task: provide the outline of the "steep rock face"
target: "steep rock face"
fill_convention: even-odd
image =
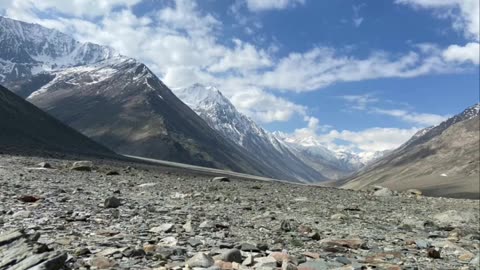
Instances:
[[[0,136],[0,151],[5,152],[27,152],[40,153],[45,151],[49,151],[70,153],[103,155],[114,156],[113,152],[88,138],[57,120],[28,102],[14,94],[5,88],[0,86],[0,125],[1,129]]]
[[[381,185],[400,190],[415,188],[423,190],[425,194],[442,196],[478,198],[479,194],[480,147],[479,142],[479,119],[480,103],[468,108],[461,113],[452,117],[438,125],[420,131],[416,134],[406,143],[379,160],[368,166],[352,177],[338,183],[346,188],[360,189],[372,185]]]
[[[80,43],[60,32],[39,26],[1,17],[0,24],[2,28],[0,39],[1,56],[0,71],[2,83],[10,86],[12,90],[65,123],[97,141],[120,153],[226,169],[272,177],[280,177],[273,168],[265,167],[259,159],[246,153],[238,146],[228,141],[210,127],[187,106],[183,103],[143,64],[133,59],[122,56],[106,47],[88,43]]]
[[[191,108],[213,128],[222,134],[223,136],[244,149],[249,153],[258,157],[264,165],[278,171],[278,174],[287,179],[295,179],[310,182],[317,182],[328,179],[323,174],[306,164],[300,159],[282,142],[273,135],[257,125],[254,121],[238,111],[230,101],[215,87],[196,84],[190,87],[182,89],[177,89],[173,92]]]

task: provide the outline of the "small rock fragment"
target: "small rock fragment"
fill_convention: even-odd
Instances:
[[[409,195],[419,196],[422,195],[422,191],[421,191],[417,189],[409,189],[405,192]]]
[[[39,200],[40,198],[36,196],[28,195],[22,195],[18,197],[18,201],[19,200],[25,203],[33,203]]]
[[[428,257],[432,258],[437,259],[441,258],[440,251],[434,248],[429,248],[427,251]]]
[[[52,167],[50,163],[46,162],[41,162],[36,165],[40,168],[51,169]]]
[[[250,253],[242,263],[243,266],[252,266],[254,264],[254,260],[252,255]]]
[[[240,249],[243,251],[258,252],[260,251],[257,247],[256,245],[248,243],[243,243],[242,245],[241,243]]]
[[[117,208],[121,205],[121,201],[117,198],[113,196],[108,198],[107,198],[104,203],[104,207],[107,208]]]
[[[158,233],[162,233],[160,232],[166,233],[170,232],[173,228],[174,226],[175,225],[170,223],[166,223],[159,226],[155,227],[154,227],[149,230],[149,232]]]
[[[427,241],[423,240],[416,240],[415,243],[417,248],[420,249],[426,249],[426,248],[430,247],[430,245]]]
[[[88,248],[84,247],[79,247],[81,248],[77,248],[74,253],[77,256],[83,256],[89,254],[91,254],[91,252]]]
[[[331,220],[343,220],[347,219],[347,216],[346,215],[341,213],[336,213],[338,214],[335,214],[331,216],[330,217]]]
[[[109,269],[115,266],[115,262],[105,257],[101,256],[96,256],[98,257],[94,257],[91,261],[91,265],[97,268],[98,269]]]
[[[373,195],[375,196],[384,197],[389,197],[394,195],[394,192],[387,188],[379,186],[375,186],[374,189]]]
[[[281,222],[280,229],[285,232],[290,232],[292,229],[292,227],[289,221],[288,220],[284,220]]]
[[[219,176],[221,177],[214,177],[212,180],[212,181],[217,182],[230,182],[230,179],[229,178],[224,176]]]
[[[93,167],[93,163],[90,161],[77,161],[76,163],[75,161],[70,169],[72,170],[79,171],[83,171],[87,172],[92,171]]]
[[[185,231],[185,232],[189,233],[193,231],[192,225],[190,220],[188,220],[182,227]]]
[[[105,175],[110,176],[116,176],[121,174],[119,172],[114,170],[111,170],[105,173],[107,174]]]

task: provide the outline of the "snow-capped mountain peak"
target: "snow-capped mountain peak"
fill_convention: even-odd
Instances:
[[[101,61],[119,56],[119,53],[108,47],[90,43],[82,43],[76,40],[71,37],[56,30],[46,28],[39,25],[22,22],[6,18],[0,16],[0,40],[2,40],[2,46],[0,50],[0,82],[20,80],[45,71],[53,71],[69,67],[91,64]]]
[[[284,166],[288,171],[300,168],[288,167],[282,159],[289,160],[292,164],[296,162],[298,166],[303,166],[304,170],[315,170],[320,173],[325,177],[332,179],[337,179],[351,173],[364,165],[363,164],[360,157],[354,154],[343,151],[333,151],[324,146],[315,136],[294,136],[279,132],[270,133],[259,126],[251,119],[236,110],[235,106],[214,86],[207,86],[199,84],[195,84],[190,87],[182,89],[177,89],[173,91],[182,101],[190,107],[212,127],[237,144],[250,151],[255,155],[262,153],[266,157],[263,159],[270,159],[274,162],[276,167]]]
[[[181,100],[191,108],[200,116],[212,127],[217,130],[222,132],[226,136],[241,146],[245,146],[244,141],[246,137],[253,135],[261,137],[268,140],[269,134],[248,117],[236,110],[235,106],[221,93],[217,87],[199,84],[198,83],[189,87],[181,89],[174,89],[174,94]]]
[[[186,104],[193,109],[198,108],[203,108],[207,105],[213,106],[217,106],[233,107],[233,105],[215,86],[204,85],[197,83],[189,87],[185,88],[178,89],[174,89],[175,94]]]

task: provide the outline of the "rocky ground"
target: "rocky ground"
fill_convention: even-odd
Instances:
[[[423,197],[414,191],[399,194],[380,188],[375,191],[365,192],[239,179],[213,179],[209,176],[195,175],[169,168],[140,164],[98,161],[76,164],[76,169],[72,171],[73,161],[0,155],[0,269],[70,269],[194,269],[198,268],[221,269],[282,269],[286,270],[337,269],[479,269],[480,234],[479,229],[479,201]]]

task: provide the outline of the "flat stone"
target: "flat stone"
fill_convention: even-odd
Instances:
[[[352,249],[359,249],[364,243],[364,241],[360,239],[325,239],[319,242],[323,246],[335,246],[346,247]]]
[[[261,267],[271,267],[275,268],[277,265],[277,260],[274,258],[270,256],[266,257],[254,258],[256,268]]]
[[[215,262],[213,258],[211,256],[204,254],[206,253],[199,252],[201,253],[198,253],[194,256],[188,260],[187,259],[186,265],[187,265],[192,268],[198,267],[201,268],[207,268],[213,266]]]
[[[23,237],[24,237],[24,235],[23,231],[19,230],[15,230],[1,234],[0,235],[0,246],[3,245],[5,245],[15,241]]]
[[[430,243],[426,242],[428,241],[422,240],[416,240],[415,243],[417,248],[420,249],[428,249],[426,248],[430,247]]]
[[[311,260],[313,261],[308,261],[304,263],[299,265],[297,268],[299,270],[326,270],[330,269],[327,263],[323,261],[317,260]]]
[[[346,215],[341,213],[336,213],[338,214],[335,214],[331,216],[330,217],[331,220],[343,220],[347,219],[347,216]]]
[[[29,195],[22,195],[18,197],[18,200],[23,202],[26,203],[32,203],[37,202],[40,198],[40,197]]]
[[[175,224],[168,223],[166,223],[159,226],[155,227],[154,227],[149,230],[149,232],[156,233],[165,233],[169,232],[173,229],[174,225]]]
[[[242,243],[240,246],[240,250],[245,251],[255,252],[259,252],[260,251],[257,247],[256,245],[249,243]]]
[[[91,261],[91,265],[97,268],[98,269],[109,269],[115,266],[116,265],[114,261],[109,259],[105,257],[99,256],[95,256]]]
[[[14,213],[12,216],[14,218],[22,219],[31,217],[32,213],[33,212],[25,210],[21,210],[19,211]]]
[[[343,257],[336,257],[335,259],[336,261],[345,265],[350,265],[352,263],[348,258],[341,256]]]

